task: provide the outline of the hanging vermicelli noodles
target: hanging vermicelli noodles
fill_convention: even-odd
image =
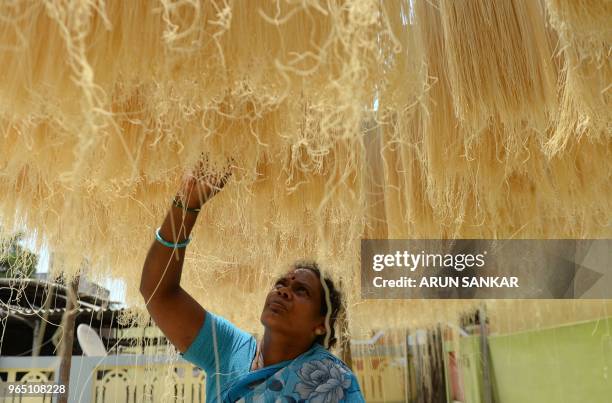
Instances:
[[[447,1],[439,2],[442,29],[444,33],[444,60],[453,99],[453,105],[462,124],[477,134],[494,121],[503,125],[508,137],[506,141],[511,152],[516,152],[519,144],[511,146],[513,131],[528,128],[543,130],[547,127],[548,115],[556,107],[555,76],[551,50],[548,45],[543,12],[538,1],[507,1],[493,2],[484,0],[467,2]]]
[[[549,152],[553,153],[564,148],[573,137],[587,136],[590,141],[598,141],[604,144],[609,143],[612,132],[612,125],[610,121],[610,111],[612,107],[612,30],[610,26],[610,17],[612,13],[612,6],[611,2],[588,1],[567,2],[550,0],[546,3],[552,25],[558,34],[559,41],[558,50],[562,60],[561,94],[561,104],[556,129],[548,145]]]
[[[30,118],[16,121],[21,125],[17,133],[10,127],[16,119],[7,124],[5,141],[27,148],[29,154],[5,172],[9,178],[40,158],[35,151],[45,152],[45,158],[65,160],[68,165],[52,164],[33,177],[46,185],[58,179],[69,188],[82,187],[96,194],[106,206],[118,199],[126,200],[143,186],[175,185],[181,173],[195,164],[203,149],[212,158],[222,161],[229,156],[240,163],[249,180],[254,181],[255,167],[267,159],[274,160],[282,153],[283,170],[303,170],[305,165],[318,166],[333,144],[334,136],[346,137],[348,143],[356,141],[345,134],[360,125],[361,102],[354,102],[359,92],[372,97],[360,83],[365,77],[359,64],[367,63],[367,57],[360,57],[361,38],[375,21],[362,20],[369,13],[368,4],[361,2],[325,10],[317,6],[304,8],[279,3],[280,10],[267,2],[251,7],[237,7],[231,15],[234,29],[229,31],[221,11],[229,11],[226,4],[172,3],[162,4],[163,8],[148,7],[146,2],[126,7],[115,1],[103,7],[69,4],[65,7],[51,3],[45,8],[33,3],[13,11],[36,15],[37,19],[20,19],[8,26],[21,35],[49,26],[50,41],[57,47],[25,47],[12,52],[25,55],[6,59],[16,64],[29,63],[38,67],[37,57],[45,61],[79,59],[68,67],[82,67],[87,80],[96,79],[96,97],[89,93],[90,86],[77,86],[68,69],[46,72],[49,76],[36,76],[33,67],[6,66],[13,74],[32,73],[32,77],[22,79],[6,75],[6,81],[28,89],[8,89],[13,103],[21,96]],[[46,100],[48,112],[37,113],[37,87],[52,87],[44,92],[58,97]],[[100,44],[100,53],[88,44],[91,55],[77,52],[74,43],[87,40]],[[30,151],[28,144],[40,145],[28,136],[45,136],[38,149]],[[308,96],[312,89],[321,90],[320,98]],[[354,87],[352,91],[338,91],[337,85]],[[90,106],[92,98],[103,103],[98,107]],[[92,120],[92,112],[101,118],[100,125]],[[351,24],[343,28],[345,16],[351,17]],[[117,238],[125,238],[130,233],[120,230]],[[144,35],[132,27],[145,25]],[[12,149],[9,153],[16,155],[26,150]],[[31,43],[42,34],[34,31]],[[308,86],[301,83],[308,73]],[[66,191],[51,190],[65,197]],[[199,16],[203,21],[185,21]],[[79,230],[81,239],[91,239]],[[322,77],[317,78],[317,70],[324,70]],[[211,21],[210,15],[219,17],[220,21]],[[146,47],[138,46],[139,40],[147,43]],[[292,145],[290,155],[284,145]],[[245,44],[246,37],[257,39]],[[347,97],[358,106],[348,105]],[[338,162],[333,169],[344,169]],[[341,113],[337,105],[346,105]],[[165,199],[172,191],[163,191]],[[117,228],[110,224],[105,231]]]
[[[220,172],[235,164],[232,180],[204,209],[189,248],[183,281],[187,290],[208,308],[250,331],[258,331],[260,310],[271,279],[296,258],[313,257],[342,284],[348,302],[349,326],[355,334],[376,328],[426,325],[454,319],[479,301],[398,302],[360,301],[358,244],[361,238],[604,238],[612,236],[610,61],[612,11],[606,2],[519,1],[355,0],[333,1],[50,1],[14,1],[0,5],[0,216],[3,229],[27,228],[54,252],[57,270],[73,276],[86,258],[89,265],[128,283],[127,302],[143,308],[137,285],[145,253],[181,179],[205,154],[212,171]],[[603,315],[608,303],[569,302],[533,303],[562,322]],[[513,302],[491,303],[496,313],[512,309]],[[522,324],[498,322],[505,331],[519,330]],[[534,308],[517,302],[516,310],[530,312]],[[532,326],[553,324],[543,319]]]

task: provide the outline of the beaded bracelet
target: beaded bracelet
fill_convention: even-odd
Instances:
[[[179,243],[172,243],[165,240],[161,237],[160,231],[161,227],[156,230],[155,236],[157,241],[163,245],[169,248],[186,248],[189,243],[190,243],[191,239],[192,238],[188,238],[184,241]]]
[[[174,198],[176,199],[173,199],[173,206],[183,209],[184,211],[196,214],[200,212],[201,210],[201,208],[193,208],[185,207],[182,203],[178,198]]]

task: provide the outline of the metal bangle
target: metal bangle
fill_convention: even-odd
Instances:
[[[178,198],[174,198],[173,201],[173,206],[180,208],[185,211],[188,212],[196,214],[200,212],[201,210],[201,208],[193,208],[185,207],[182,203]]]
[[[160,230],[162,228],[158,228],[155,233],[156,240],[163,245],[169,248],[186,248],[186,246],[190,243],[191,239],[192,238],[188,238],[184,241],[179,243],[172,243],[165,240],[161,237]]]

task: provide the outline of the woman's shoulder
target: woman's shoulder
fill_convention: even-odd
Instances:
[[[254,337],[240,329],[224,318],[206,311],[205,320],[197,336],[182,356],[183,358],[210,373],[223,372],[221,373],[248,372],[252,358],[256,349],[256,342]]]

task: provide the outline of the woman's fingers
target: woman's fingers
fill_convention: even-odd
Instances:
[[[208,156],[203,154],[194,170],[186,176],[183,188],[183,197],[191,207],[199,207],[219,192],[227,183],[231,177],[233,168],[235,167],[233,158],[228,158],[228,165],[222,170],[213,170],[210,166]]]

